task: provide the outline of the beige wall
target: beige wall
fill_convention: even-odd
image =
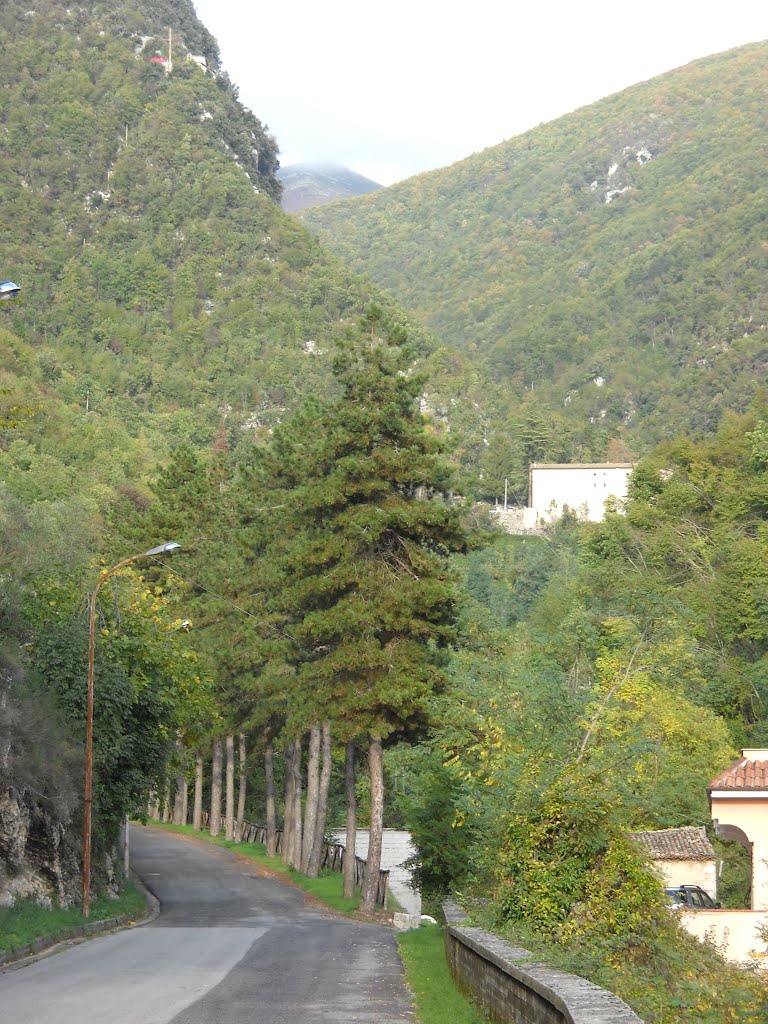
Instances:
[[[764,968],[768,966],[766,955],[768,944],[765,939],[759,936],[758,931],[768,925],[768,913],[742,910],[703,910],[680,912],[680,921],[687,931],[701,940],[712,942],[726,959],[732,962],[756,964]]]
[[[704,889],[713,899],[717,901],[717,885],[716,866],[714,861],[686,860],[674,859],[676,860],[654,860],[654,865],[664,878],[664,887],[671,887],[679,885],[697,885]]]
[[[595,522],[601,521],[604,515],[606,499],[614,497],[622,501],[626,498],[628,479],[633,466],[601,466],[596,464],[588,466],[555,465],[548,467],[530,466],[530,505],[535,509],[537,517],[548,521],[561,517],[565,506],[577,513],[585,512],[585,519]]]
[[[724,838],[739,839],[746,845],[745,840],[752,844],[752,909],[756,911],[768,911],[768,792],[729,791],[711,793],[711,815]]]

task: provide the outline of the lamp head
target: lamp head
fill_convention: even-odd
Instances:
[[[153,556],[171,553],[172,552],[180,548],[180,544],[172,541],[157,546],[150,549],[143,554],[146,556]]]

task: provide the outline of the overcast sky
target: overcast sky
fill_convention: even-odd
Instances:
[[[339,162],[383,184],[455,161],[586,104],[695,59],[768,37],[768,0],[643,0],[639,3],[628,0],[525,0],[469,0],[459,6],[436,0],[292,0],[262,4],[247,0],[193,0],[201,19],[219,42],[224,66],[240,89],[240,98],[270,129],[280,144],[282,165],[311,161]]]

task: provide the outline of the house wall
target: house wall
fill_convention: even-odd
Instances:
[[[752,846],[752,911],[768,911],[768,792],[724,792],[712,791],[711,796],[711,814],[719,831],[727,838],[737,838],[728,834],[728,827],[741,833]]]
[[[717,880],[716,865],[714,860],[707,861],[674,859],[675,860],[654,860],[654,865],[662,875],[665,887],[671,887],[679,885],[697,885],[704,889],[713,899],[717,901]]]
[[[633,464],[599,464],[577,465],[557,464],[538,466],[534,463],[529,470],[529,504],[535,511],[537,518],[549,521],[559,518],[566,506],[574,512],[583,513],[588,521],[599,522],[603,519],[607,498],[613,497],[622,501],[626,498],[629,475],[633,468]]]

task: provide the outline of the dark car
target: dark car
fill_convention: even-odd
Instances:
[[[664,889],[672,909],[718,909],[721,905],[712,899],[707,892],[697,885],[682,885]]]

